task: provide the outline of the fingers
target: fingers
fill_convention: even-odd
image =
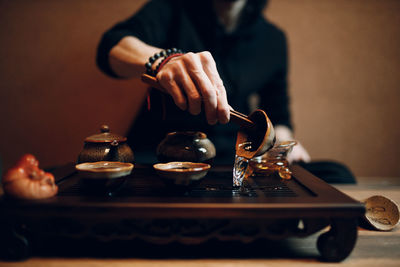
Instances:
[[[187,76],[183,76],[178,78],[178,84],[184,91],[188,101],[189,105],[189,112],[193,115],[198,115],[201,111],[202,100],[201,96],[191,78]]]
[[[217,112],[216,116],[217,116],[219,122],[224,124],[229,122],[230,116],[230,110],[232,109],[229,105],[227,99],[226,91],[222,81],[217,70],[215,61],[214,60],[209,52],[200,52],[200,58],[202,62],[203,68],[206,74],[216,91],[217,95]]]
[[[198,115],[201,111],[201,107],[202,99],[200,93],[197,88],[188,72],[186,64],[184,60],[176,58],[174,58],[157,74],[157,78],[162,86],[173,98],[176,105],[183,110],[186,110],[188,104],[189,108],[189,112],[194,115]]]
[[[303,162],[307,163],[311,161],[311,157],[310,156],[306,150],[302,145],[298,143],[297,145],[293,147],[293,149],[289,154],[287,158],[287,159],[289,163],[296,162]]]
[[[186,98],[183,94],[180,88],[176,82],[174,76],[174,72],[168,71],[162,71],[157,74],[157,78],[162,87],[167,91],[167,93],[171,95],[173,99],[175,104],[182,110],[186,110],[187,106]]]
[[[229,113],[230,107],[228,104],[226,92],[225,88],[217,70],[216,65],[214,60],[209,52],[203,52],[199,53],[189,53],[172,59],[157,73],[157,78],[162,86],[172,97],[175,103],[180,109],[184,110],[188,109],[191,114],[195,115],[200,114],[202,102],[204,105],[204,109],[208,123],[213,124],[218,122],[222,123],[226,123],[230,120]]]
[[[217,123],[218,119],[217,112],[218,103],[217,98],[217,91],[204,70],[205,66],[208,62],[202,61],[200,54],[188,53],[183,58],[185,64],[187,68],[188,73],[193,80],[196,85],[197,89],[201,95],[203,101],[206,117],[209,124],[213,124]]]

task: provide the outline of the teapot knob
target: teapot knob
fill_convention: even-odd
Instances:
[[[102,133],[105,133],[110,131],[109,126],[107,125],[102,125],[100,130],[101,130]]]

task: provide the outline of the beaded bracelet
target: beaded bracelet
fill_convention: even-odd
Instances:
[[[155,74],[157,74],[166,63],[174,57],[175,57],[183,55],[183,53],[176,53],[164,58],[158,65],[155,69]]]
[[[172,49],[168,49],[160,51],[161,52],[156,53],[147,60],[149,61],[145,63],[146,73],[150,75],[155,76],[160,68],[161,65],[165,60],[170,59],[170,56],[175,55],[177,56],[177,54],[182,55],[183,53],[183,51],[179,49],[175,48],[170,48]],[[165,57],[163,59],[153,71],[152,67],[155,61],[161,57]],[[164,65],[166,63],[165,61]]]

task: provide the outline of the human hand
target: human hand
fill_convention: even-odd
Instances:
[[[310,156],[304,147],[297,141],[297,144],[293,147],[292,151],[288,154],[287,159],[287,160],[289,163],[298,162],[310,162],[311,160]]]
[[[311,158],[307,151],[301,144],[298,140],[297,143],[293,148],[292,151],[288,154],[286,160],[290,163],[303,161],[301,162],[310,162]],[[275,130],[276,138],[278,142],[294,140],[293,134],[291,130],[287,127],[282,125],[276,125]]]
[[[228,104],[226,92],[225,88],[217,70],[215,61],[208,51],[196,53],[187,53],[181,56],[170,59],[157,73],[156,78],[169,95],[171,95],[175,103],[180,109],[189,111],[193,115],[198,115],[201,111],[202,103],[204,103],[204,109],[208,123],[212,125],[218,122],[224,124],[228,122],[230,118],[230,107]]]

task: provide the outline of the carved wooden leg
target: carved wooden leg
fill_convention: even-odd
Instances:
[[[319,236],[317,243],[317,247],[321,255],[323,261],[334,262],[339,262],[343,260],[350,254],[354,247],[356,242],[357,236],[357,220],[353,218],[339,218],[331,220],[331,230]]]

